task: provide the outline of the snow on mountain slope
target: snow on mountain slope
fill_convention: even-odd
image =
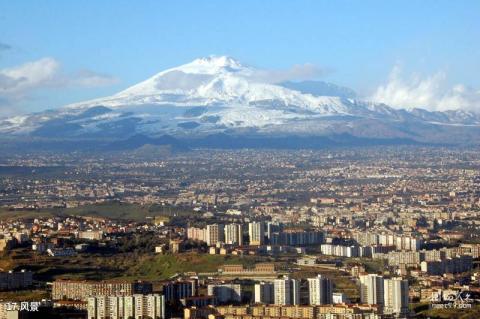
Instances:
[[[277,85],[259,82],[255,77],[260,72],[252,67],[244,66],[239,62],[229,57],[222,56],[197,59],[190,63],[161,72],[146,80],[112,96],[80,103],[71,104],[66,108],[86,108],[98,105],[115,108],[125,106],[150,104],[183,106],[200,105],[205,106],[222,104],[227,105],[232,104],[236,107],[250,106],[258,101],[280,101],[285,105],[290,105],[318,112],[326,112],[334,114],[349,112],[336,97],[317,97]]]
[[[420,109],[406,110],[394,109],[386,105],[337,96],[322,96],[306,93],[303,86],[290,83],[285,86],[264,82],[265,72],[243,64],[231,58],[211,56],[194,60],[190,63],[163,71],[112,96],[72,104],[60,109],[0,120],[0,133],[18,135],[30,134],[35,136],[54,137],[59,135],[77,137],[106,136],[112,138],[121,138],[138,133],[153,135],[167,134],[184,135],[207,134],[235,130],[253,130],[270,134],[280,133],[325,134],[344,132],[351,134],[366,134],[378,136],[415,136],[431,129],[432,125],[480,126],[480,117],[476,114],[462,111],[432,112]],[[345,92],[351,95],[348,90],[322,83],[322,90]],[[315,83],[305,83],[307,91],[315,92]],[[417,123],[404,126],[399,128],[399,123]]]

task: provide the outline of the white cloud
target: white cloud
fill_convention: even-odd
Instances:
[[[406,79],[402,76],[401,67],[395,66],[390,74],[388,82],[378,87],[370,99],[377,102],[381,102],[396,108],[410,108],[417,107],[435,111],[441,111],[459,109],[475,111],[480,111],[480,90],[475,90],[462,84],[458,84],[452,87],[447,87],[445,73],[441,72],[423,78],[417,74],[412,75]]]
[[[16,67],[0,70],[0,95],[22,95],[28,92],[29,90],[52,85],[58,75],[60,67],[59,63],[55,60],[51,58],[45,58],[35,61],[26,63]]]
[[[329,70],[322,68],[310,63],[302,64],[294,65],[288,69],[268,70],[262,70],[258,69],[251,75],[252,79],[257,80],[261,82],[274,83],[279,83],[287,81],[295,81],[316,79],[329,73]]]
[[[55,58],[47,57],[10,68],[0,69],[0,112],[5,113],[14,113],[14,109],[23,102],[31,98],[36,91],[47,88],[83,87],[87,88],[105,86],[116,83],[117,79],[111,76],[98,73],[85,69],[70,74],[63,72],[61,65]]]
[[[70,84],[74,86],[89,87],[98,87],[111,85],[117,83],[118,79],[114,77],[104,74],[99,73],[86,69],[82,69],[72,76],[70,80]]]

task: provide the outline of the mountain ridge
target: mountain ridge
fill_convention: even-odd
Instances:
[[[324,82],[317,81],[272,83],[267,78],[267,71],[247,66],[232,58],[224,56],[218,57],[211,56],[160,72],[141,82],[111,96],[68,105],[59,109],[0,120],[0,133],[9,136],[27,136],[47,138],[109,138],[121,140],[137,134],[153,137],[168,135],[182,138],[214,135],[222,133],[238,136],[252,135],[273,137],[284,136],[331,136],[346,134],[359,138],[384,139],[404,139],[429,143],[467,143],[480,136],[480,116],[474,112],[460,111],[433,112],[422,109],[396,109],[384,104],[359,100],[352,90]]]

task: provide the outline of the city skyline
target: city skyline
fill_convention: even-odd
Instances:
[[[478,318],[480,311],[480,90],[480,18],[480,1],[301,0],[297,1],[193,1],[37,1],[0,1],[0,238],[0,319],[411,319]]]

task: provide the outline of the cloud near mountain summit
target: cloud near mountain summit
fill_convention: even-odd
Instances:
[[[395,66],[390,74],[388,82],[379,86],[370,99],[376,102],[380,102],[396,108],[423,108],[432,111],[463,110],[480,112],[480,90],[471,88],[463,84],[459,84],[449,87],[446,83],[447,77],[445,73],[439,72],[430,76],[424,77],[417,75],[413,75],[407,78],[403,74],[400,66]]]
[[[61,63],[55,59],[50,57],[46,57],[9,68],[0,69],[0,114],[15,113],[20,105],[27,100],[32,99],[34,94],[37,90],[49,88],[84,87],[94,87],[110,85],[117,82],[116,78],[108,75],[102,74],[86,69],[71,73],[64,72]]]

